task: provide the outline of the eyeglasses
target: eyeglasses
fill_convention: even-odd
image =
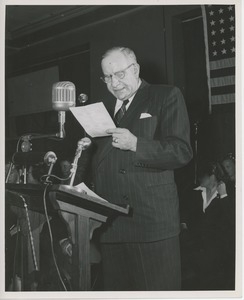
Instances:
[[[114,76],[118,79],[120,80],[124,78],[125,77],[125,73],[127,72],[124,72],[128,69],[133,65],[135,64],[133,63],[131,64],[124,69],[114,73],[110,75],[105,75],[99,78],[103,81],[103,82],[107,84],[107,83],[111,83],[112,79],[113,75]]]

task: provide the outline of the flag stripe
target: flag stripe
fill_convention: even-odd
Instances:
[[[211,78],[210,83],[211,81],[211,86],[212,88],[217,87],[229,85],[234,85],[235,83],[235,77],[233,74],[232,76],[228,76],[213,78]]]
[[[229,86],[225,86],[219,87],[211,88],[211,94],[214,95],[228,94],[235,93],[235,85],[227,85]]]
[[[223,68],[227,68],[234,67],[235,65],[235,57],[233,57],[231,58],[218,60],[216,61],[211,61],[210,64],[210,70],[214,70]]]
[[[210,73],[211,78],[226,76],[231,75],[235,75],[235,67],[230,67],[232,68],[226,68],[214,70],[213,69]]]
[[[219,95],[213,96],[211,97],[211,101],[213,105],[218,104],[234,103],[235,101],[235,94],[227,94],[223,95]]]

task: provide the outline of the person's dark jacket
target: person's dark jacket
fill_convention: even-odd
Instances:
[[[176,236],[180,232],[179,219],[179,207],[177,190],[174,178],[174,170],[187,164],[192,159],[192,150],[190,145],[189,120],[184,99],[179,89],[175,87],[163,85],[151,85],[143,81],[127,111],[120,123],[120,128],[126,128],[138,138],[136,152],[120,150],[112,146],[112,137],[96,138],[97,150],[93,163],[93,179],[95,186],[95,191],[102,197],[115,204],[129,204],[132,208],[132,215],[118,217],[106,228],[101,237],[102,242],[143,242],[160,240]]]

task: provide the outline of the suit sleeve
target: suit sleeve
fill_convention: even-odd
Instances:
[[[159,123],[158,134],[153,139],[149,139],[141,137],[138,137],[136,155],[136,166],[141,167],[152,168],[167,169],[167,170],[179,168],[187,164],[192,159],[192,151],[190,143],[190,130],[189,121],[184,99],[179,89],[175,87],[171,89],[171,90],[161,106],[161,110]]]

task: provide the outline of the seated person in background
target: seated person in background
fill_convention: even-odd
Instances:
[[[40,177],[41,175],[38,169],[38,166],[30,166],[27,173],[27,183],[36,184],[40,184]]]
[[[226,186],[228,195],[230,196],[231,195],[233,202],[233,206],[235,202],[235,159],[231,152],[223,158],[221,163],[226,174],[225,179]]]
[[[199,178],[200,186],[196,188],[189,196],[185,210],[185,215],[181,217],[184,222],[188,237],[188,244],[185,248],[185,254],[189,257],[188,262],[195,275],[194,281],[191,288],[195,290],[223,290],[232,289],[231,280],[230,268],[231,252],[230,246],[231,234],[231,227],[229,211],[229,198],[227,194],[225,183],[222,180],[224,174],[222,170],[221,165],[215,162],[211,162],[203,164],[199,171]]]
[[[73,186],[80,184],[81,182],[85,182],[91,189],[90,183],[91,179],[90,178],[90,170],[91,156],[92,156],[90,152],[94,150],[91,146],[90,148],[85,151],[83,151],[81,156],[78,161],[76,173]],[[67,178],[70,174],[72,167],[73,160],[70,156],[64,155],[59,164],[60,170],[60,176],[63,178]],[[63,180],[58,183],[64,184],[68,184],[70,183],[70,179],[66,180]]]
[[[61,182],[61,184],[65,184],[69,185],[70,181],[70,178],[65,180],[65,178],[68,178],[70,174],[70,172],[72,168],[72,164],[70,159],[65,159],[60,161],[61,177],[64,178]]]
[[[235,159],[232,153],[228,153],[223,159],[222,161],[222,165],[228,177],[228,180],[232,182],[235,182]]]

